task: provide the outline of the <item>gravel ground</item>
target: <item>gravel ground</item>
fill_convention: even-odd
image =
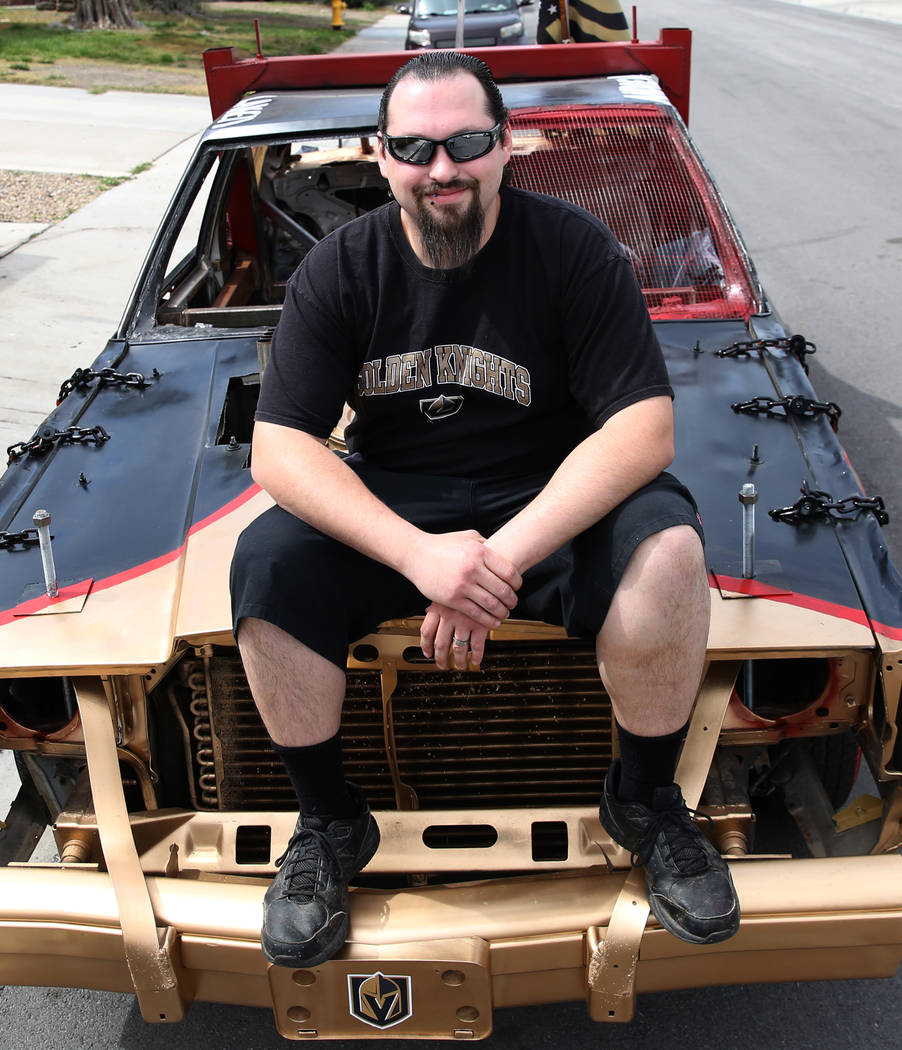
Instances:
[[[53,174],[4,170],[0,169],[0,222],[29,223],[56,222],[86,204],[119,180],[88,175]]]

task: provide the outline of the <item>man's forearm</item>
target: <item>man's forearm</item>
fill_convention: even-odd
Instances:
[[[522,580],[510,560],[484,545],[483,538],[473,531],[441,534],[428,533],[402,518],[377,498],[355,474],[319,440],[292,428],[257,422],[254,434],[252,476],[285,510],[342,543],[390,567],[407,577],[428,599],[446,604],[488,626],[496,626],[516,603],[516,591]]]
[[[652,480],[673,461],[673,416],[670,398],[654,397],[629,406],[609,419],[604,426],[577,446],[556,471],[546,486],[528,505],[487,540],[487,544],[513,562],[522,573],[602,518],[627,497]]]
[[[343,462],[319,440],[303,432],[273,424],[259,422],[255,425],[252,462],[253,479],[272,496],[281,507],[328,535],[364,554],[403,572],[406,553],[417,540],[420,530],[399,516],[377,498]]]

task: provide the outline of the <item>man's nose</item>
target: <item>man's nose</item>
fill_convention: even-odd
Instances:
[[[454,162],[443,145],[437,145],[430,166],[430,176],[437,182],[445,182],[449,181],[457,175],[460,167]]]

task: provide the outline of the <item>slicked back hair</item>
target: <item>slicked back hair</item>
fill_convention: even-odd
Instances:
[[[402,79],[411,77],[428,82],[435,82],[455,75],[460,72],[472,74],[478,80],[484,91],[487,110],[493,122],[505,126],[509,116],[499,89],[489,68],[482,60],[474,56],[450,50],[422,51],[395,72],[383,92],[380,103],[378,117],[378,130],[386,134],[389,102],[395,88]]]

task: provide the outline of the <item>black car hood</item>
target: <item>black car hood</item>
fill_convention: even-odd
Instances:
[[[31,529],[34,510],[48,508],[61,596],[52,600],[43,593],[40,553],[33,541],[0,551],[0,645],[4,666],[16,672],[54,669],[148,667],[166,661],[179,640],[202,640],[231,632],[227,581],[231,551],[242,527],[272,502],[250,479],[248,435],[230,444],[222,418],[229,384],[257,372],[255,332],[131,345],[112,343],[94,365],[148,376],[146,387],[96,386],[70,394],[47,421],[52,428],[103,426],[110,438],[101,444],[61,444],[45,454],[25,453],[0,479],[1,528],[13,533]],[[826,417],[783,419],[738,415],[730,405],[755,397],[812,392],[799,362],[782,350],[723,358],[715,352],[750,335],[742,321],[660,323],[657,327],[676,394],[678,448],[673,470],[695,493],[704,527],[715,607],[711,644],[714,650],[874,646],[874,636],[902,640],[901,584],[874,516],[867,510],[837,522],[815,521],[799,526],[772,520],[766,511],[795,502],[803,481],[838,498],[861,492]],[[753,581],[741,580],[741,485],[749,480],[757,485],[757,571]]]

